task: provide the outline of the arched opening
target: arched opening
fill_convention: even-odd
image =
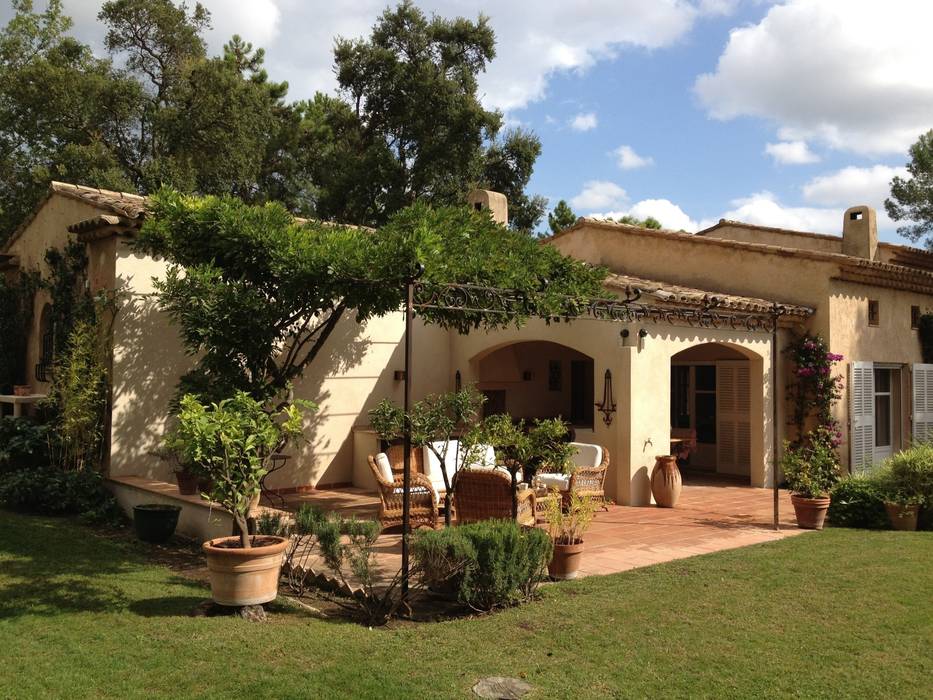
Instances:
[[[704,343],[676,353],[671,359],[671,395],[670,408],[672,453],[676,455],[682,472],[688,477],[715,477],[750,483],[752,479],[752,467],[759,449],[752,423],[753,409],[752,366],[748,356],[729,346],[717,343]]]
[[[594,364],[592,358],[567,346],[547,341],[530,341],[510,344],[474,359],[478,390],[486,396],[485,414],[507,413],[515,418],[528,420],[559,417],[579,429],[592,430],[594,426]]]

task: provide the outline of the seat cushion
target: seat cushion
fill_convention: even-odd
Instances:
[[[495,452],[493,447],[489,445],[477,445],[472,452],[473,458],[468,466],[471,468],[491,468],[495,467]],[[461,450],[461,463],[466,455],[462,453],[466,452],[465,448]]]
[[[598,467],[602,462],[602,448],[598,445],[594,444],[574,442],[570,444],[576,448],[573,458],[573,462],[575,466],[592,467]]]
[[[543,473],[536,476],[536,480],[540,485],[549,489],[554,487],[560,491],[566,491],[569,489],[570,479],[570,475],[568,475],[557,473]]]
[[[376,465],[379,470],[381,475],[384,480],[391,483],[394,479],[394,477],[389,459],[386,453],[381,452],[376,455],[374,460]]]
[[[446,490],[443,473],[440,461],[429,445],[425,445],[423,449],[424,465],[424,472],[436,490],[442,492]],[[459,441],[453,440],[448,443],[441,441],[432,443],[436,450],[442,454],[446,448],[445,463],[448,478],[452,481],[459,464]]]

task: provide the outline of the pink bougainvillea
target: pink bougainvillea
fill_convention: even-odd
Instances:
[[[806,426],[811,417],[815,417],[821,439],[828,440],[834,447],[838,447],[842,438],[841,428],[832,415],[833,406],[841,398],[843,386],[843,376],[833,372],[834,364],[843,360],[843,356],[829,351],[824,340],[818,335],[807,334],[793,341],[786,351],[792,362],[795,381],[788,386],[788,395],[793,404],[793,422],[797,428],[798,441],[804,439]]]

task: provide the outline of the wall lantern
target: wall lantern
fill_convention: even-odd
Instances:
[[[603,414],[603,421],[607,427],[612,424],[613,414],[616,412],[616,404],[613,398],[611,370],[607,369],[604,376],[604,389],[602,401],[595,404],[599,412]]]
[[[460,370],[457,370],[455,374],[455,391],[460,392],[462,388],[462,378]]]

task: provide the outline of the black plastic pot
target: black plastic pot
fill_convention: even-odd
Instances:
[[[158,544],[166,542],[173,534],[177,525],[181,508],[177,506],[164,504],[142,504],[133,507],[135,531],[140,540],[151,543]]]

